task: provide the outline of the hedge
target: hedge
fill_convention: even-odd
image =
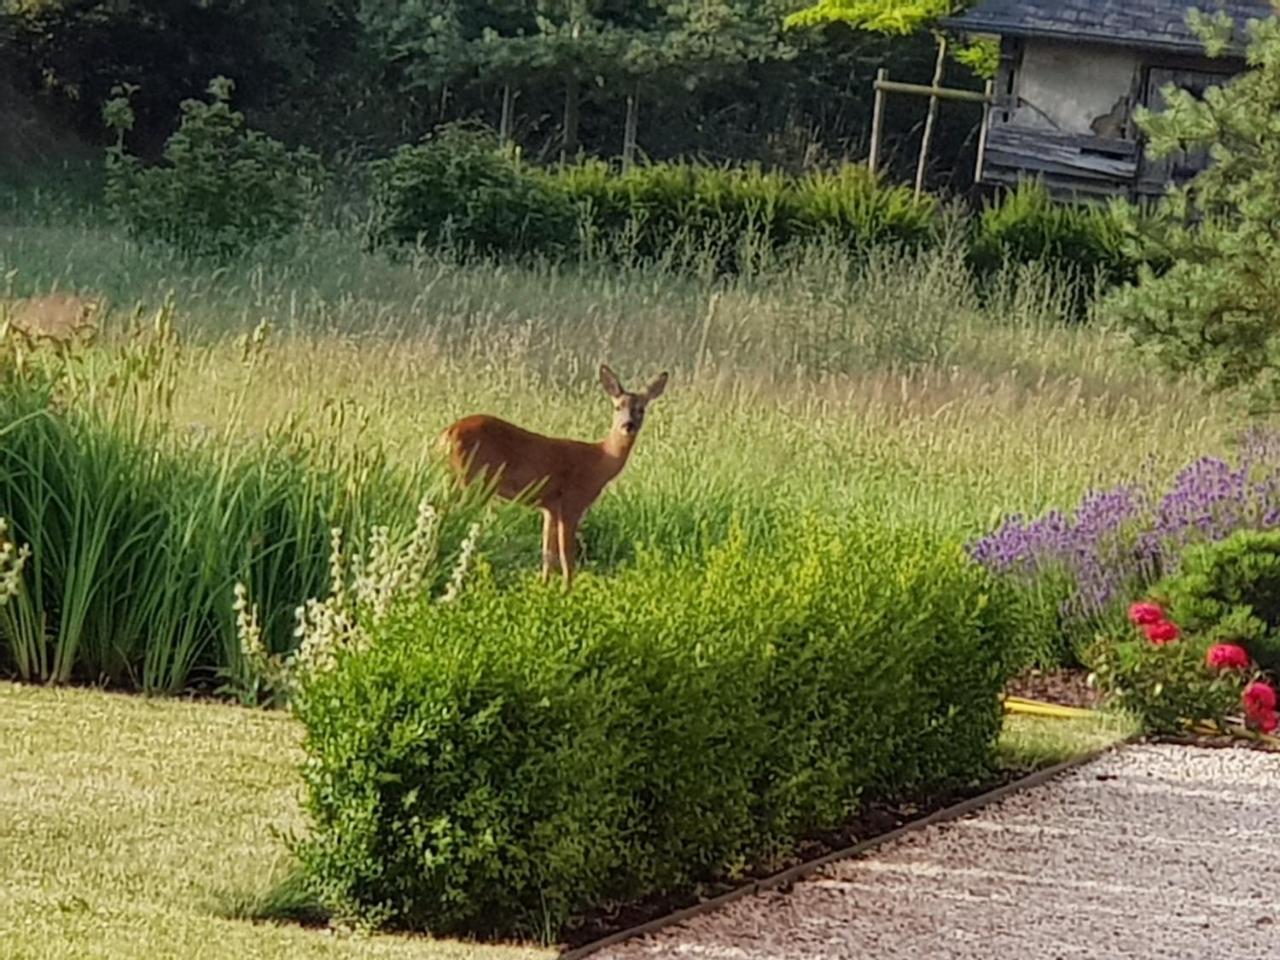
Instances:
[[[800,840],[846,823],[868,799],[919,797],[986,778],[1000,722],[999,692],[1013,668],[1012,626],[983,573],[956,544],[938,542],[925,532],[847,521],[803,524],[784,548],[750,547],[734,536],[696,562],[646,558],[608,580],[585,575],[569,596],[536,585],[499,591],[484,575],[455,603],[422,605],[394,616],[372,645],[316,679],[296,706],[305,727],[307,801],[313,830],[296,848],[311,890],[339,916],[440,933],[553,935],[590,908],[693,888],[698,881],[777,864]]]
[[[885,243],[917,248],[939,242],[945,231],[938,203],[931,196],[916,200],[908,188],[889,184],[854,164],[796,175],[754,167],[730,168],[678,162],[640,165],[620,174],[599,160],[544,170],[524,163],[512,152],[499,149],[489,134],[470,128],[448,128],[419,145],[401,147],[391,158],[373,164],[374,244],[426,243],[465,255],[566,257],[666,263],[679,267],[711,267],[722,273],[742,272],[780,252],[811,242],[835,244],[856,254]],[[1116,216],[1104,207],[1057,202],[1037,183],[1025,183],[989,202],[963,225],[969,265],[981,278],[1011,263],[1039,263],[1077,281],[1077,307],[1082,307],[1095,280],[1107,285],[1133,281],[1138,266]]]

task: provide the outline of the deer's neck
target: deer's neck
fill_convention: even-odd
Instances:
[[[611,475],[616,475],[625,465],[630,454],[635,441],[635,434],[631,434],[618,430],[612,430],[599,445],[604,458],[606,468],[611,468]]]

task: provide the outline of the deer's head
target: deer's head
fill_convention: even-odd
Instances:
[[[612,427],[613,432],[633,437],[638,433],[643,423],[648,403],[660,396],[664,390],[668,379],[668,372],[663,372],[641,392],[633,393],[625,390],[614,372],[606,365],[602,365],[600,371],[601,384],[613,402],[615,412]]]

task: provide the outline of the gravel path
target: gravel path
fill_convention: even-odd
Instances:
[[[1253,751],[1146,745],[1127,748],[957,821],[931,826],[856,860],[834,864],[786,893],[769,893],[737,901],[720,910],[595,955],[616,960],[662,957],[731,960],[859,958],[863,960],[956,960],[1121,958],[1131,960],[1261,960],[1280,958],[1280,756]]]

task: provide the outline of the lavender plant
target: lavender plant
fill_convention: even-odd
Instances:
[[[1182,553],[1193,544],[1221,542],[1239,530],[1261,530],[1280,526],[1280,431],[1255,427],[1241,436],[1234,463],[1211,455],[1199,458],[1181,470],[1162,494],[1158,492],[1148,470],[1139,471],[1137,478],[1106,489],[1090,489],[1073,512],[1052,510],[1033,520],[1018,514],[1008,516],[993,532],[968,545],[971,558],[988,570],[1030,588],[1061,587],[1059,614],[1065,628],[1073,634],[1116,619],[1124,603],[1141,593],[1158,579],[1177,570]]]

